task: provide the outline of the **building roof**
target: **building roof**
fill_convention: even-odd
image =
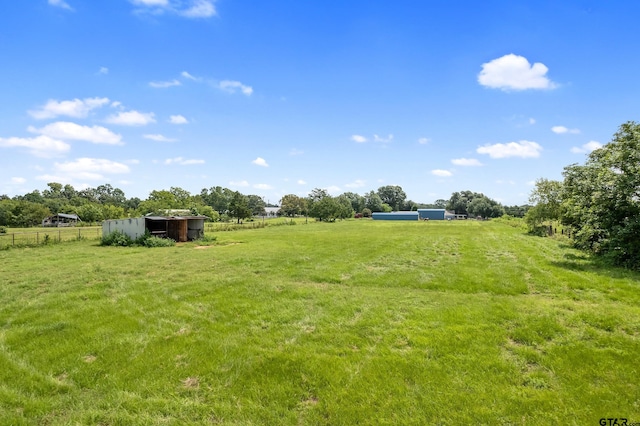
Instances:
[[[78,220],[80,219],[78,215],[74,214],[70,214],[58,213],[49,217],[55,217],[55,216],[63,218],[73,219]]]

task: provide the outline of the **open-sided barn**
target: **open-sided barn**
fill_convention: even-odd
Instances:
[[[204,223],[207,218],[206,216],[145,216],[147,217],[105,220],[102,225],[103,236],[107,235],[115,231],[119,231],[133,239],[136,239],[141,236],[147,231],[152,235],[164,238],[170,238],[178,242],[183,242],[195,240],[204,236]]]

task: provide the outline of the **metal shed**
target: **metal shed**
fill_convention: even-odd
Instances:
[[[418,220],[419,216],[418,212],[414,211],[400,211],[398,212],[376,212],[372,213],[372,219],[377,220]]]
[[[195,240],[204,236],[204,221],[209,217],[203,216],[149,216],[145,217],[111,220],[104,221],[102,227],[104,236],[117,230],[127,235],[132,239],[136,239],[141,236],[147,231],[152,235],[164,238],[170,238],[178,242],[183,242]]]
[[[418,209],[418,213],[420,218],[420,220],[445,220],[445,209]]]

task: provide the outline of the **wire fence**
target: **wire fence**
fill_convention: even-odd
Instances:
[[[32,246],[57,242],[69,241],[85,239],[100,239],[102,236],[102,227],[79,227],[77,228],[53,228],[31,232],[22,232],[6,233],[0,234],[0,249],[12,246]]]

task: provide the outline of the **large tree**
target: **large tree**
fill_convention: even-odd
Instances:
[[[292,217],[306,213],[307,209],[307,200],[294,194],[286,194],[280,201],[280,214],[285,216]]]
[[[252,213],[249,207],[248,202],[248,197],[244,195],[237,191],[235,191],[232,196],[229,203],[228,213],[230,217],[237,219],[237,223],[240,223],[242,219],[251,217]]]
[[[640,123],[628,122],[620,126],[610,143],[590,153],[584,165],[573,164],[565,168],[562,196],[562,222],[575,230],[575,242],[577,246],[607,256],[615,263],[640,270],[640,191]]]
[[[394,185],[381,186],[383,187],[378,188],[377,193],[381,199],[383,203],[387,204],[395,210],[400,210],[404,205],[405,201],[407,197],[406,194],[400,186]]]

